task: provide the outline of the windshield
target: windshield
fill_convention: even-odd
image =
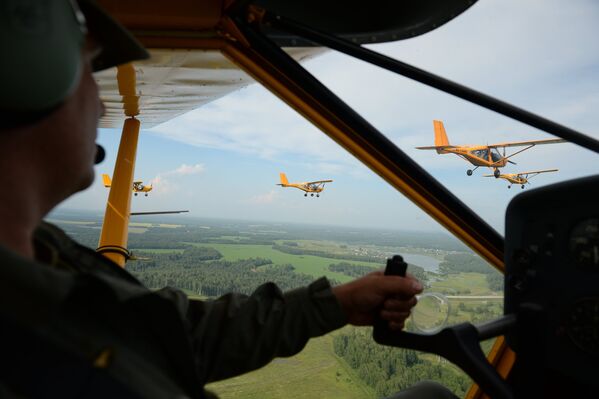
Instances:
[[[378,176],[259,85],[253,85],[140,134],[135,178],[153,186],[149,196],[134,197],[131,211],[190,210],[189,215],[131,218],[129,247],[140,258],[126,267],[152,289],[170,285],[185,290],[192,298],[211,299],[230,291],[249,293],[263,281],[275,281],[285,289],[301,286],[324,274],[335,284],[383,267],[388,257],[400,253],[409,264],[408,270],[425,283],[425,292],[443,294],[449,302],[447,323],[488,321],[502,313],[503,276]],[[528,146],[480,148],[495,144],[551,139],[551,135],[333,51],[302,64],[502,235],[506,205],[520,191],[598,172],[599,162],[595,154],[569,143],[540,144],[515,154]],[[594,3],[524,3],[516,2],[480,2],[452,22],[424,36],[400,42],[371,46],[376,50],[516,104],[598,138],[595,113],[599,102],[599,45],[596,40],[599,9]],[[290,359],[278,359],[265,369],[211,386],[224,397],[383,397],[422,379],[436,379],[463,396],[471,381],[455,367],[435,355],[377,347],[371,340],[369,330],[349,327],[311,342],[305,351]],[[91,189],[68,201],[51,218],[82,243],[95,247],[108,192],[99,179]],[[442,150],[420,150],[415,147],[435,145],[435,121],[442,121],[449,145],[464,147],[480,158],[495,164],[486,166],[472,164],[466,156]],[[112,174],[120,131],[101,129],[99,139],[109,155],[96,173]],[[550,170],[521,185],[493,175],[496,168],[500,174]],[[289,185],[328,180],[320,193],[284,186],[280,173],[285,173]]]

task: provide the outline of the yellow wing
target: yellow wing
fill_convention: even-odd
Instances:
[[[496,148],[513,147],[534,145],[551,144],[560,143],[564,143],[567,141],[563,139],[546,139],[542,140],[535,140],[516,142],[510,142],[488,145],[489,148]]]

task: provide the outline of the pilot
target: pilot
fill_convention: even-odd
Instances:
[[[97,127],[104,110],[92,72],[148,57],[147,51],[93,2],[61,0],[0,0],[0,141],[3,181],[0,199],[0,398],[192,398],[213,397],[202,387],[209,382],[231,377],[262,367],[277,356],[290,356],[299,352],[310,338],[320,336],[348,324],[367,326],[380,316],[393,330],[401,330],[422,288],[418,280],[375,273],[333,288],[324,277],[309,285],[283,294],[273,282],[260,286],[251,296],[229,294],[213,301],[190,301],[184,293],[173,288],[150,291],[125,270],[90,249],[77,244],[56,227],[43,222],[43,218],[61,202],[92,184],[98,152],[96,144]],[[417,387],[396,397],[453,397],[451,393],[436,384]]]

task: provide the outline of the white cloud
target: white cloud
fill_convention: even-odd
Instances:
[[[179,191],[182,177],[203,173],[205,169],[205,165],[197,163],[199,164],[191,165],[183,164],[176,169],[160,173],[149,182],[152,184],[154,193],[159,194],[170,194]]]

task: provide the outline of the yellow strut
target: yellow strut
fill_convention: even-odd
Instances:
[[[126,64],[118,67],[117,77],[119,89],[124,105],[124,114],[130,117],[124,123],[119,148],[108,199],[101,233],[97,251],[124,268],[129,255],[127,248],[131,199],[137,147],[140,125],[140,121],[133,117],[139,114],[138,96],[135,89],[136,85],[135,71],[132,64]]]

